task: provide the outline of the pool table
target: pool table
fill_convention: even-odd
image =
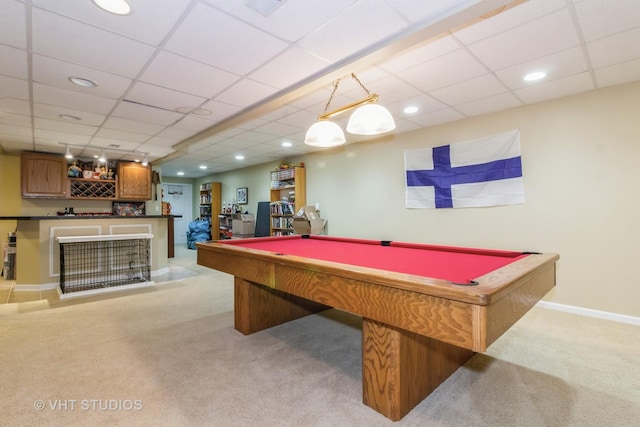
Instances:
[[[518,320],[555,285],[555,263],[559,258],[557,254],[527,253],[313,235],[255,238],[197,243],[198,264],[234,275],[234,327],[243,334],[249,334],[330,308],[337,308],[362,317],[362,374],[364,403],[392,420],[399,420],[477,352],[483,351]]]

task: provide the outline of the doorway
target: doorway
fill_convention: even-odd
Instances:
[[[192,195],[192,185],[181,183],[162,183],[163,195],[163,201],[171,204],[171,215],[181,215],[181,218],[174,218],[174,241],[176,245],[186,245],[186,233],[188,229],[188,225],[192,219],[192,206],[193,202]]]

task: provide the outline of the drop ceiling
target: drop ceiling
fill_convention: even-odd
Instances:
[[[140,160],[146,155],[167,176],[197,177],[297,156],[323,149],[303,145],[306,130],[324,110],[336,79],[341,79],[330,110],[365,97],[367,93],[349,76],[354,72],[367,89],[378,94],[381,103],[393,113],[399,133],[611,86],[640,80],[640,3],[635,0],[265,0],[129,0],[133,12],[123,17],[100,10],[91,0],[3,0],[0,9],[0,147],[3,152],[30,151],[64,153],[66,143],[74,155],[88,159],[104,149],[109,159]],[[537,82],[523,81],[525,73],[545,70],[547,77]],[[96,81],[96,88],[72,85],[70,76]],[[335,119],[344,129],[348,113]],[[418,106],[417,113],[404,113],[405,106]],[[365,139],[347,134],[347,144]]]

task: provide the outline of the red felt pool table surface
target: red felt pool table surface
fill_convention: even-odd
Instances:
[[[527,256],[520,252],[505,251],[393,242],[383,245],[381,241],[330,237],[313,235],[305,236],[296,236],[226,241],[220,242],[247,248],[285,255],[290,255],[312,259],[365,267],[440,279],[463,284],[467,284],[474,279]]]

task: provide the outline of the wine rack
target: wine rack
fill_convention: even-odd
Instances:
[[[70,178],[69,181],[70,185],[69,196],[70,199],[89,199],[112,200],[117,200],[117,180],[93,179]]]

